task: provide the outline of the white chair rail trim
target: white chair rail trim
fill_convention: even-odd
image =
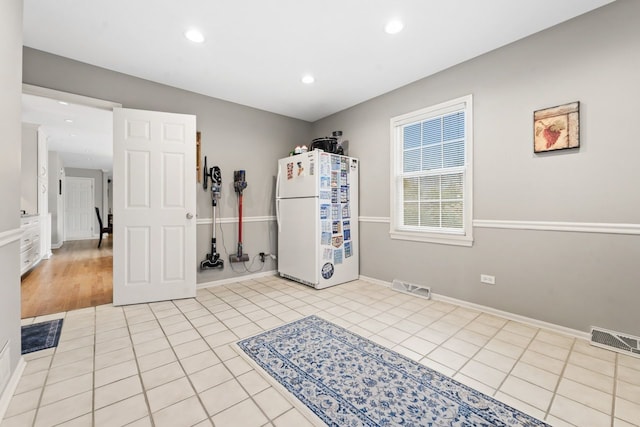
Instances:
[[[473,226],[479,228],[491,228],[506,229],[529,230],[573,232],[591,233],[618,234],[640,235],[640,224],[604,223],[570,222],[530,221],[492,220],[473,220]]]
[[[640,224],[608,223],[572,222],[548,221],[526,221],[504,220],[490,220],[474,219],[472,227],[482,228],[525,230],[551,231],[572,232],[614,234],[640,235]],[[359,222],[368,223],[382,223],[387,224],[391,221],[389,217],[359,216]],[[255,222],[263,222],[276,221],[276,216],[256,216],[252,217],[244,217],[242,221],[248,223]],[[217,223],[235,223],[239,221],[237,217],[217,218]],[[202,225],[211,224],[211,218],[201,218],[197,220],[197,225]],[[11,231],[0,234],[0,246],[2,245],[4,234],[9,235]]]
[[[276,216],[255,216],[253,217],[243,217],[243,223],[259,222],[263,222],[276,221]],[[217,218],[216,223],[221,224],[233,223],[237,223],[239,219],[238,217],[226,217],[222,218]],[[197,221],[197,225],[210,225],[212,222],[212,218],[198,218]]]
[[[20,227],[16,229],[13,229],[2,232],[0,232],[0,247],[2,247],[20,239],[22,237],[23,231]]]

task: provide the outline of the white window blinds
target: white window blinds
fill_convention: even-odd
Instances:
[[[427,109],[392,120],[393,151],[396,155],[394,170],[395,199],[393,205],[392,235],[394,230],[401,231],[463,235],[467,234],[470,222],[470,211],[465,205],[471,200],[466,190],[469,186],[468,168],[469,150],[468,126],[470,102],[461,103],[457,100],[457,104],[442,106],[434,110]]]

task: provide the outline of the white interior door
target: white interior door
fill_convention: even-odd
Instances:
[[[196,116],[189,115],[114,108],[114,129],[113,236],[114,248],[113,271],[113,301],[115,305],[120,305],[194,297],[196,293],[196,222],[195,215],[196,201],[195,166]]]
[[[91,178],[71,177],[67,177],[65,181],[66,185],[66,190],[64,199],[65,209],[65,240],[72,240],[89,239],[93,238],[93,228],[95,215],[94,204],[94,180]]]

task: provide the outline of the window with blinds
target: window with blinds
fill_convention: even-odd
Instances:
[[[391,230],[392,237],[448,243],[466,244],[471,242],[471,132],[471,95],[392,119],[393,184],[392,189],[393,196]]]

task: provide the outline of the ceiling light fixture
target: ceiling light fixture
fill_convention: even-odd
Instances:
[[[63,101],[59,101],[57,102],[61,105],[69,105],[68,102]]]
[[[203,34],[199,31],[195,29],[191,29],[185,32],[185,37],[189,40],[195,43],[203,43],[205,39]]]
[[[396,34],[403,30],[404,26],[404,24],[399,20],[392,20],[387,23],[385,27],[385,32],[389,34]]]
[[[301,80],[304,84],[311,84],[315,82],[315,78],[311,75],[307,74],[308,75],[304,75]]]
[[[65,122],[69,123],[73,123],[73,120],[71,119],[65,119]]]

